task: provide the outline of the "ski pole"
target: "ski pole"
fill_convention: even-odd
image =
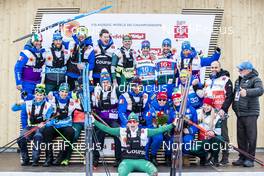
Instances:
[[[5,148],[6,147],[14,142],[16,142],[16,141],[20,139],[18,138],[26,137],[32,133],[32,132],[36,130],[37,126],[33,128],[28,131],[22,136],[20,136],[14,139],[3,146],[0,148]],[[0,152],[1,154],[3,151]]]
[[[24,137],[26,137],[38,129],[38,128],[35,127],[26,132],[23,136],[19,136],[19,137],[11,141],[5,145],[0,148],[3,148],[2,152],[1,150],[0,153],[6,152],[5,151],[7,150],[17,143],[19,141]]]
[[[57,114],[54,115],[54,116],[50,118],[46,121],[41,124],[41,126],[39,123],[39,126],[36,126],[31,129],[24,134],[25,135],[20,136],[17,138],[11,141],[5,145],[0,148],[5,148],[1,151],[0,152],[1,153],[2,153],[13,146],[14,145],[24,137],[26,137],[30,135],[30,134],[34,132],[38,129],[43,127],[51,120],[57,117]]]
[[[92,112],[92,116],[93,115],[102,123],[106,126],[110,127],[101,117],[94,112]]]
[[[72,149],[76,150],[79,155],[84,159],[85,159],[84,155],[75,147],[74,147],[73,143],[72,145],[71,143],[58,129],[53,126],[53,127],[58,134],[62,137],[64,141],[68,143],[72,148]]]

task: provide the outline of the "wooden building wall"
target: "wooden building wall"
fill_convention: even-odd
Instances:
[[[262,55],[264,44],[264,35],[263,31],[264,25],[264,12],[263,14],[264,1],[260,0],[170,0],[80,0],[0,0],[0,23],[1,27],[0,34],[0,146],[2,146],[19,135],[19,113],[11,112],[11,105],[19,99],[15,84],[13,69],[19,53],[23,46],[25,41],[20,42],[13,44],[11,41],[25,34],[29,33],[37,10],[38,8],[53,7],[77,7],[81,8],[81,13],[100,8],[105,5],[113,5],[113,8],[103,13],[181,13],[182,8],[224,8],[224,14],[220,37],[218,42],[222,50],[222,55],[221,60],[223,68],[230,71],[233,82],[238,75],[237,70],[235,66],[241,61],[245,59],[251,60],[259,72],[261,77],[264,79],[264,63]],[[258,147],[264,147],[264,118],[262,114],[258,121]],[[231,110],[231,116],[229,120],[229,128],[231,140],[236,145],[236,118]],[[264,99],[262,96],[261,101],[261,108],[264,104]],[[261,114],[264,112],[262,107]]]

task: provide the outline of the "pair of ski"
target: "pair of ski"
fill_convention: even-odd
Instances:
[[[177,150],[173,149],[172,154],[172,159],[171,157],[172,163],[170,172],[170,176],[174,176],[178,175],[181,176],[182,172],[182,164],[183,166],[182,159],[182,133],[184,121],[185,113],[186,113],[188,96],[192,78],[192,59],[191,59],[188,70],[189,74],[188,74],[185,86],[183,91],[182,92],[182,99],[180,108],[179,112],[176,116],[178,122],[176,127],[174,129],[174,136],[173,143],[176,144],[176,149]]]
[[[90,88],[89,71],[89,63],[85,63],[85,67],[82,73],[83,83],[83,90],[80,99],[83,106],[83,108],[85,115],[85,122],[84,126],[85,132],[85,142],[86,146],[85,155],[85,164],[86,176],[92,176],[93,174],[93,150],[92,152],[93,146],[93,138],[96,143],[98,143],[98,139],[93,128],[91,114],[96,115],[96,114],[92,112],[91,107]],[[105,162],[104,155],[103,153],[103,163],[102,161],[105,171],[106,176],[110,176],[110,172]],[[96,117],[99,118],[100,120],[100,117]]]

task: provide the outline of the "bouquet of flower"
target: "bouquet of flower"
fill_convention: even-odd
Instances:
[[[165,111],[160,111],[156,113],[156,120],[157,126],[162,126],[166,124],[167,124],[168,119],[168,115],[163,112]]]

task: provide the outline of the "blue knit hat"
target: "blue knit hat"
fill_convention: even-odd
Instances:
[[[69,87],[68,83],[61,83],[59,89],[59,91],[65,91],[69,92]]]
[[[162,42],[162,46],[165,46],[166,45],[171,47],[171,40],[168,38],[164,39]]]
[[[147,40],[143,40],[145,41],[142,41],[141,45],[141,49],[146,48],[150,48],[150,42]]]
[[[62,36],[60,31],[56,30],[53,34],[53,40],[62,40],[63,37]]]
[[[191,45],[189,41],[184,41],[182,44],[182,50],[188,49],[186,50],[191,50]]]
[[[104,68],[101,70],[100,79],[100,83],[101,83],[106,80],[110,82],[111,84],[111,78],[109,73],[106,68]]]

